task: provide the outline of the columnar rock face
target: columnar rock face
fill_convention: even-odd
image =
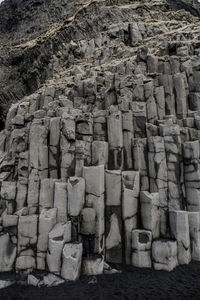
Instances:
[[[21,99],[9,108],[4,128],[0,133],[0,272],[13,270],[28,273],[34,269],[47,270],[68,280],[76,280],[81,272],[82,248],[80,230],[80,213],[86,204],[91,202],[96,212],[95,243],[95,254],[103,255],[107,262],[132,264],[138,267],[150,267],[169,271],[181,264],[200,259],[199,215],[200,211],[200,93],[199,20],[184,10],[176,11],[170,0],[112,1],[74,1],[58,0],[58,7],[65,7],[62,12],[70,9],[66,16],[74,16],[69,19],[62,15],[65,23],[56,25],[40,38],[26,42],[25,31],[9,31],[18,41],[6,43],[2,34],[6,32],[6,26],[0,27],[0,38],[2,42],[0,49],[0,109],[6,110],[6,103]],[[102,260],[86,261],[83,270],[85,274],[101,273]],[[2,12],[2,7],[7,7],[9,16],[9,0],[0,5],[0,24],[6,18]],[[0,113],[0,127],[5,116]],[[175,1],[183,4],[186,0]]]

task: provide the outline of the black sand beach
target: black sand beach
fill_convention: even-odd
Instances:
[[[200,262],[192,262],[192,264],[180,266],[170,273],[163,271],[157,271],[146,269],[140,269],[132,267],[126,267],[121,274],[108,275],[104,275],[97,277],[97,284],[87,284],[92,279],[89,277],[81,277],[79,281],[75,283],[68,283],[52,288],[41,288],[21,286],[15,285],[0,291],[0,300],[55,300],[76,300],[80,299],[87,300],[92,299],[96,300],[131,299],[138,299],[142,300],[147,299],[168,299],[200,299]]]

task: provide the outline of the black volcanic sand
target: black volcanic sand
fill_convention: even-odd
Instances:
[[[146,269],[140,269],[132,267],[127,267],[123,268],[123,272],[120,274],[97,276],[97,284],[88,284],[92,277],[81,277],[80,280],[74,283],[66,283],[57,287],[49,288],[40,288],[15,285],[4,289],[0,290],[0,300],[47,300],[66,300],[79,299],[83,300],[90,299],[98,300],[100,299],[104,300],[123,299],[142,299],[140,300],[149,299],[182,299],[200,299],[200,262],[193,262],[189,265],[180,266],[170,273],[163,271],[157,271]]]

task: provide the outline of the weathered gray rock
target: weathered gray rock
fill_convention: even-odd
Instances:
[[[149,190],[149,186],[148,169],[148,158],[147,139],[145,138],[143,139],[134,139],[133,144],[133,154],[134,170],[136,170],[140,172],[140,187],[141,191],[148,190]]]
[[[92,195],[100,196],[104,193],[105,189],[104,178],[104,166],[102,165],[98,166],[86,167],[83,168],[83,176],[85,180],[85,192],[89,194],[94,194]]]
[[[74,166],[75,148],[75,117],[66,113],[65,112],[62,116],[61,123],[61,131],[60,144],[61,160],[60,164],[61,170],[61,177],[62,181],[66,181],[67,178],[74,175],[75,165]]]
[[[92,144],[92,164],[95,165],[104,165],[105,169],[107,167],[108,161],[108,143],[103,141],[94,141]]]
[[[124,224],[125,238],[125,248],[126,264],[130,264],[131,262],[131,246],[132,234],[132,230],[137,228],[138,211],[139,197],[140,183],[140,179],[139,172],[135,171],[126,171],[122,172],[122,181],[123,185],[122,192],[122,216]]]
[[[76,243],[78,244],[66,244],[63,249],[62,256],[62,263],[61,276],[66,280],[74,281],[78,279],[80,275],[81,267],[81,261],[83,248],[81,243]]]
[[[131,45],[132,46],[137,46],[140,41],[141,43],[142,37],[138,27],[137,23],[133,23],[129,24],[130,35]]]
[[[70,177],[67,184],[68,196],[68,213],[69,215],[74,217],[79,215],[84,205],[85,201],[85,185],[87,185],[87,184],[83,178],[79,177]]]
[[[198,212],[188,212],[189,226],[190,235],[191,247],[191,259],[199,261],[200,259],[200,213]]]
[[[178,263],[181,264],[187,264],[191,261],[190,242],[189,228],[188,213],[185,211],[170,211],[169,216],[171,233],[173,238],[177,239],[178,253]]]
[[[55,182],[54,200],[54,207],[57,208],[57,222],[65,222],[67,221],[67,217],[68,209],[67,211],[68,202],[67,187],[67,183],[61,182]]]
[[[49,234],[48,248],[47,255],[47,263],[49,271],[58,275],[59,275],[61,271],[61,267],[62,251],[65,243],[67,243],[71,241],[71,222],[67,222],[66,224],[62,223],[57,223],[54,227]]]
[[[39,201],[40,213],[43,209],[47,208],[45,209],[53,208],[54,202],[54,195],[55,185],[56,179],[51,179],[47,178],[42,180],[41,179],[40,193],[40,197]]]
[[[180,73],[175,75],[174,76],[174,85],[176,96],[176,102],[177,116],[182,118],[186,116],[187,112],[187,97],[185,83],[184,78],[182,73]]]
[[[105,241],[106,247],[106,260],[109,262],[117,263],[121,263],[122,261],[122,234],[121,229],[122,231],[121,211],[121,207],[111,207],[107,206],[106,209],[106,243]]]
[[[55,208],[51,209],[43,209],[39,217],[38,237],[37,246],[37,257],[38,255],[37,268],[40,269],[45,269],[45,254],[44,256],[43,264],[42,262],[41,255],[40,257],[39,252],[43,252],[44,254],[46,253],[48,246],[48,235],[56,223],[56,219],[57,209]]]
[[[154,241],[152,245],[152,255],[153,265],[154,269],[159,270],[171,271],[178,265],[177,252],[177,243],[176,241],[164,240],[156,240],[158,241]]]
[[[16,182],[3,181],[2,183],[1,190],[1,199],[5,201],[6,202],[7,212],[9,214],[13,214],[15,210],[16,202],[15,204],[16,194]]]
[[[94,209],[95,209],[97,217],[96,223],[95,242],[95,253],[101,254],[104,250],[105,244],[105,235],[104,237],[105,231],[105,203],[104,194],[103,194],[99,197],[96,196],[91,194],[87,194],[89,195],[86,195],[86,204],[88,200],[90,204],[91,202],[92,204]]]
[[[14,269],[14,265],[16,257],[17,251],[17,247],[11,241],[10,237],[8,233],[5,233],[0,235],[0,245],[1,243],[0,252],[0,272],[4,272],[11,271]]]
[[[42,285],[46,286],[47,287],[54,287],[64,283],[65,281],[61,278],[57,276],[54,274],[49,274],[43,277]]]
[[[168,175],[165,150],[164,141],[163,137],[156,136],[152,136],[148,138],[148,150],[149,148],[148,157],[149,169],[150,187],[150,191],[151,193],[156,192],[160,193],[159,194],[160,220],[160,230],[162,235],[165,235],[167,231],[167,220],[168,198],[168,183],[167,185],[168,179]]]
[[[160,133],[164,138],[165,149],[166,155],[166,159],[168,174],[168,192],[169,210],[179,210],[183,207],[182,200],[182,196],[183,174],[182,151],[180,133],[180,129],[178,125],[173,125],[169,126],[165,125],[160,125]]]
[[[139,193],[141,194],[140,195],[141,213],[142,225],[144,229],[152,231],[152,234],[153,238],[158,238],[160,235],[160,210],[159,193],[151,193],[143,191]]]
[[[13,280],[0,280],[0,289],[2,289],[6,288],[15,284],[15,281]]]
[[[114,171],[108,170],[107,169],[105,173],[106,191],[106,205],[109,206],[120,206],[121,204],[121,198],[122,182],[121,171],[119,170]]]
[[[57,167],[59,159],[59,152],[60,134],[60,117],[50,118],[49,131],[49,168],[50,178],[58,178],[59,174],[58,173],[58,169]]]
[[[34,252],[33,250],[37,243],[37,238],[38,220],[38,216],[36,215],[30,215],[28,216],[21,216],[19,217],[18,228],[18,241],[17,254],[18,256],[16,262],[16,269],[19,270],[24,270],[28,269],[32,270],[36,265]]]
[[[143,268],[151,268],[152,263],[151,260],[151,249],[152,237],[152,233],[149,231],[143,230],[139,230],[137,229],[132,231],[132,265],[138,267]]]
[[[28,182],[27,178],[21,177],[19,177],[18,180],[17,185],[16,202],[16,208],[17,210],[21,209],[26,206],[27,198],[28,186]]]
[[[183,145],[184,167],[184,176],[185,182],[187,207],[189,211],[200,211],[200,197],[199,199],[200,191],[200,169],[199,152],[200,154],[199,145],[199,141],[194,141],[192,142],[185,142]]]
[[[122,116],[121,111],[117,111],[110,114],[107,119],[108,140],[109,146],[109,169],[121,169],[123,166],[123,139],[122,120]]]

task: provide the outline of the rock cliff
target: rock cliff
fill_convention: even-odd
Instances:
[[[126,0],[67,1],[61,0],[56,7],[54,1],[49,2],[50,11],[46,22],[45,4],[41,1],[27,1],[33,11],[31,16],[21,1],[6,1],[0,7],[0,13],[12,4],[16,17],[13,23],[10,9],[2,21],[1,33],[2,37],[0,83],[1,88],[0,97],[2,113],[7,110],[9,102],[15,102],[8,111],[4,129],[0,133],[0,196],[0,272],[13,270],[29,272],[34,269],[47,270],[68,280],[76,280],[80,274],[82,246],[79,230],[79,215],[86,201],[92,202],[97,214],[95,249],[96,254],[103,254],[108,262],[132,264],[139,267],[149,267],[170,271],[179,264],[188,264],[191,259],[200,260],[200,87],[200,37],[199,4],[179,1],[153,0],[134,1]],[[86,267],[102,271],[102,259],[95,267],[85,263]],[[36,15],[36,31],[31,19]],[[58,9],[64,7],[58,21]],[[7,44],[7,34],[13,39]],[[42,13],[37,15],[38,8]],[[50,26],[44,28],[43,23]]]

